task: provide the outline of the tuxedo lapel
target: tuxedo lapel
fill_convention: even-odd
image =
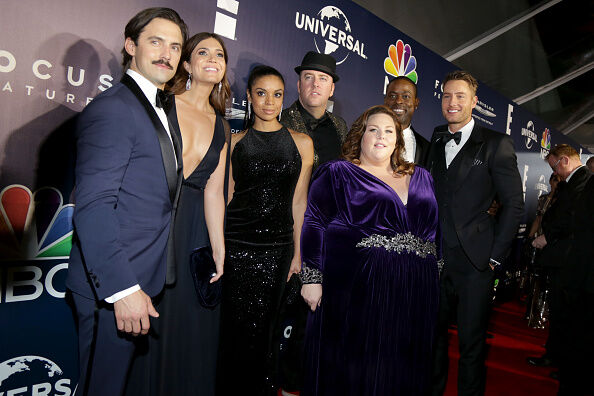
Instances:
[[[419,136],[411,125],[411,130],[415,139],[415,146],[414,162],[415,164],[419,164],[422,160],[422,145],[421,147]]]
[[[155,130],[160,146],[162,157],[170,198],[172,203],[174,203],[178,186],[178,167],[174,153],[174,149],[179,159],[178,149],[175,142],[174,133],[170,128],[172,138],[171,141],[160,119],[156,113],[153,107],[140,88],[132,78],[125,73],[121,80],[125,86],[129,88],[143,106],[150,118]],[[173,141],[173,148],[172,145],[172,139]]]
[[[448,172],[451,176],[453,191],[457,191],[462,185],[472,167],[473,166],[477,165],[477,161],[481,161],[478,157],[483,147],[483,141],[482,130],[476,124],[468,140],[456,156],[448,168]]]
[[[182,155],[183,149],[183,144],[181,136],[181,130],[179,126],[176,110],[175,100],[168,114],[167,113],[167,117],[175,151],[177,162],[177,185],[175,197],[174,202],[174,207],[177,207],[177,203],[179,196],[181,185],[183,178],[183,159]]]
[[[432,167],[434,167],[436,171],[440,171],[447,172],[446,162],[445,155],[445,145],[441,139],[434,144],[436,144],[435,161],[432,165]]]

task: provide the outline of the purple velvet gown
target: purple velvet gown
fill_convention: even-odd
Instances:
[[[437,312],[439,291],[438,258],[439,250],[438,212],[431,175],[424,169],[417,166],[411,178],[407,205],[403,204],[393,189],[376,177],[350,162],[336,161],[321,165],[311,185],[301,241],[302,257],[305,273],[323,273],[323,294],[320,308],[309,316],[306,331],[304,358],[304,387],[302,396],[351,395],[356,396],[423,395],[431,381],[432,341]]]

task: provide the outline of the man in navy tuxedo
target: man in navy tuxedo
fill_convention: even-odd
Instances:
[[[174,104],[161,89],[175,74],[187,32],[185,23],[174,10],[166,8],[150,8],[140,12],[129,21],[125,29],[125,43],[122,51],[125,74],[120,82],[95,98],[80,115],[77,127],[77,150],[74,225],[74,241],[70,259],[67,283],[73,297],[78,318],[80,374],[76,395],[117,395],[122,394],[135,345],[134,336],[147,334],[150,327],[149,317],[159,317],[150,299],[161,291],[165,283],[175,272],[168,267],[172,262],[168,243],[181,177],[181,141]]]
[[[486,333],[493,292],[494,270],[505,258],[517,231],[523,212],[523,192],[512,139],[508,136],[477,125],[472,117],[472,109],[476,106],[478,99],[476,95],[478,84],[475,78],[465,71],[456,71],[447,75],[444,81],[442,99],[442,113],[448,124],[436,128],[433,134],[427,165],[434,179],[436,197],[438,202],[444,264],[440,279],[441,286],[440,303],[435,348],[433,395],[442,395],[447,382],[448,356],[448,325],[452,315],[456,315],[460,355],[458,366],[458,395],[480,395],[484,394]],[[496,195],[501,205],[495,220],[488,211]]]

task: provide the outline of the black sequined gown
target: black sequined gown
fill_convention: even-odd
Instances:
[[[231,157],[233,176],[235,186],[233,198],[227,209],[226,235],[226,256],[223,288],[222,323],[220,386],[221,395],[243,394],[252,396],[273,394],[274,371],[273,346],[277,342],[271,338],[277,323],[280,302],[294,250],[293,235],[292,200],[301,169],[301,158],[290,132],[284,127],[276,132],[265,132],[249,129],[246,134],[236,145]]]

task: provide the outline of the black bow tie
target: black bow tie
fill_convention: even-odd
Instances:
[[[459,145],[461,140],[462,134],[462,132],[458,131],[459,132],[452,133],[448,132],[444,132],[442,136],[442,141],[446,144],[451,140],[455,140],[456,145]]]
[[[161,108],[167,113],[170,109],[173,102],[173,95],[170,93],[160,89],[157,89],[156,100],[156,107]]]

